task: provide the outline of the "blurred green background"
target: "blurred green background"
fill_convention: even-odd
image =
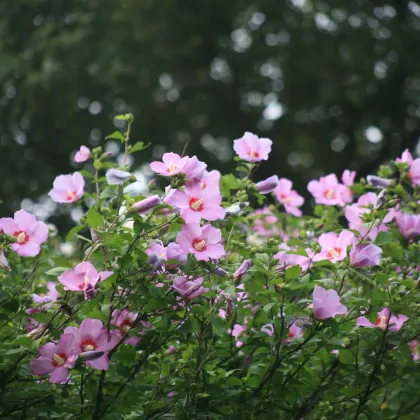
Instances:
[[[0,144],[1,148],[0,181],[1,215],[8,215],[22,206],[45,218],[55,208],[46,196],[56,175],[69,173],[83,167],[72,162],[72,154],[82,143],[92,148],[101,143],[118,158],[118,144],[104,140],[115,128],[114,115],[131,111],[135,117],[132,141],[152,142],[152,146],[132,162],[132,168],[141,171],[141,166],[153,159],[159,159],[164,151],[181,152],[188,142],[187,153],[207,162],[209,167],[227,171],[232,167],[232,140],[249,131],[273,139],[274,145],[270,160],[259,169],[258,180],[274,174],[291,178],[297,190],[305,195],[307,181],[329,171],[339,173],[346,168],[357,169],[362,176],[374,170],[382,161],[398,156],[405,148],[418,149],[420,106],[420,3],[403,0],[388,1],[242,0],[7,0],[0,3]]]

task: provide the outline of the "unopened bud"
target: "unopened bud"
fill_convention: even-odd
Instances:
[[[176,349],[174,346],[170,346],[167,350],[167,354],[172,354],[176,353],[177,350]]]
[[[97,242],[99,239],[100,238],[98,234],[95,230],[90,228],[89,230],[90,230],[91,237],[93,242]]]
[[[226,315],[230,317],[231,316],[233,315],[234,311],[234,303],[232,299],[227,299],[226,302]]]
[[[91,283],[87,283],[84,290],[84,294],[85,300],[91,300],[96,296],[97,292],[95,289],[95,288]]]
[[[267,194],[273,191],[277,186],[279,181],[278,177],[275,175],[257,183],[256,186],[257,191],[261,194]]]
[[[131,210],[141,215],[144,215],[148,213],[155,207],[158,205],[162,204],[162,202],[159,196],[155,195],[149,197],[134,204],[131,208]]]
[[[379,194],[376,201],[374,205],[374,209],[377,210],[379,209],[385,204],[386,200],[387,193],[385,189],[383,189]]]
[[[87,352],[82,352],[79,356],[80,359],[84,361],[90,361],[95,360],[103,356],[105,352],[101,351],[85,351]]]
[[[9,263],[3,251],[0,251],[0,268],[4,270],[9,272],[11,271]]]
[[[368,175],[366,179],[368,184],[375,187],[383,187],[385,188],[390,186],[392,181],[385,178],[383,178],[373,175]]]
[[[35,340],[39,338],[44,334],[45,330],[45,324],[34,329],[27,334],[27,337]]]
[[[217,275],[219,277],[223,278],[227,277],[228,273],[227,271],[220,267],[217,267],[211,272]]]
[[[227,215],[236,215],[240,213],[241,212],[241,208],[239,204],[234,204],[229,207],[225,209],[226,216]]]
[[[106,178],[109,185],[121,185],[128,181],[128,180],[132,179],[132,175],[129,172],[116,169],[112,168],[114,169],[109,169],[106,174]]]
[[[239,268],[235,271],[234,275],[234,279],[236,280],[240,280],[247,272],[253,265],[253,264],[252,260],[248,259],[243,261]]]

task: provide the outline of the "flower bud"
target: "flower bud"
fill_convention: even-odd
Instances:
[[[109,169],[106,174],[106,178],[109,185],[121,185],[132,178],[132,176],[129,172],[116,169]]]
[[[253,265],[253,264],[252,260],[248,259],[243,261],[239,268],[235,271],[234,276],[234,280],[236,280],[236,281],[241,279]]]
[[[223,278],[227,277],[228,273],[227,271],[220,267],[217,267],[211,272],[217,275],[219,277]]]
[[[385,189],[383,189],[379,194],[376,201],[374,205],[374,209],[377,210],[379,209],[385,204],[386,200],[387,193]]]
[[[234,303],[232,299],[227,299],[226,302],[226,314],[229,318],[230,317],[233,315],[234,311]]]
[[[236,215],[240,213],[241,212],[241,208],[239,204],[233,204],[233,205],[225,209],[225,214],[229,216],[230,215]]]
[[[45,325],[42,325],[38,327],[29,332],[27,335],[28,338],[31,338],[35,340],[39,338],[44,334],[45,330]]]
[[[148,213],[156,206],[162,204],[162,202],[160,198],[156,195],[147,198],[138,202],[134,203],[131,209],[137,213],[141,215],[144,215]]]
[[[267,194],[273,191],[277,186],[279,181],[278,177],[275,175],[257,183],[256,186],[257,191],[261,194]]]
[[[87,352],[82,352],[79,356],[80,359],[84,361],[90,361],[95,360],[103,356],[105,352],[101,351],[85,351]]]
[[[383,178],[373,175],[368,175],[366,179],[368,184],[375,187],[383,187],[385,188],[390,186],[391,185],[391,181],[387,179]]]
[[[148,259],[148,263],[152,266],[150,270],[151,273],[153,273],[157,271],[162,265],[165,261],[165,258],[162,257],[155,252],[151,253],[153,254],[149,254]]]
[[[91,283],[87,283],[84,290],[84,294],[85,300],[91,300],[96,296],[97,292],[95,289],[95,288]]]
[[[90,228],[89,230],[90,230],[91,237],[93,242],[97,242],[100,238],[98,234],[94,229]]]
[[[167,350],[167,354],[172,354],[176,353],[177,350],[176,349],[174,346],[170,346]]]
[[[11,271],[9,263],[3,251],[0,251],[0,268],[4,270],[9,272]]]

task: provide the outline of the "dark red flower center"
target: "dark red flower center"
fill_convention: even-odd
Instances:
[[[84,352],[88,351],[92,351],[96,350],[98,346],[97,346],[96,342],[91,339],[87,339],[82,341],[80,346],[82,351]]]
[[[192,210],[197,211],[201,211],[204,209],[204,205],[203,200],[196,198],[191,198],[189,202],[189,205]]]
[[[66,354],[64,353],[60,353],[58,354],[54,354],[52,363],[54,367],[58,367],[63,366],[66,361]]]
[[[192,245],[195,250],[199,252],[202,252],[206,250],[207,248],[207,247],[206,243],[204,239],[197,238],[193,240]]]
[[[29,241],[30,237],[29,236],[26,232],[22,231],[18,231],[14,233],[13,236],[16,237],[16,242],[21,245],[25,244]]]

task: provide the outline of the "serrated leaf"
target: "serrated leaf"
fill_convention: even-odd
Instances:
[[[105,222],[103,216],[93,207],[91,207],[88,211],[86,215],[86,218],[88,226],[93,228],[95,229],[99,228],[103,226]]]
[[[390,232],[380,232],[376,238],[375,243],[375,244],[379,246],[388,244],[389,243],[392,241],[392,233]]]
[[[123,135],[120,131],[114,131],[114,132],[106,137],[106,139],[116,139],[121,141],[122,144],[125,140],[125,137]]]
[[[287,281],[294,280],[298,278],[300,275],[302,271],[302,268],[298,265],[294,265],[286,270],[285,275],[286,282]]]
[[[66,237],[66,241],[69,242],[73,240],[76,235],[77,234],[87,226],[83,225],[78,225],[74,227],[68,232],[68,233]]]
[[[56,267],[54,268],[49,270],[45,272],[46,275],[57,276],[58,276],[64,272],[65,271],[69,269],[65,267]]]

